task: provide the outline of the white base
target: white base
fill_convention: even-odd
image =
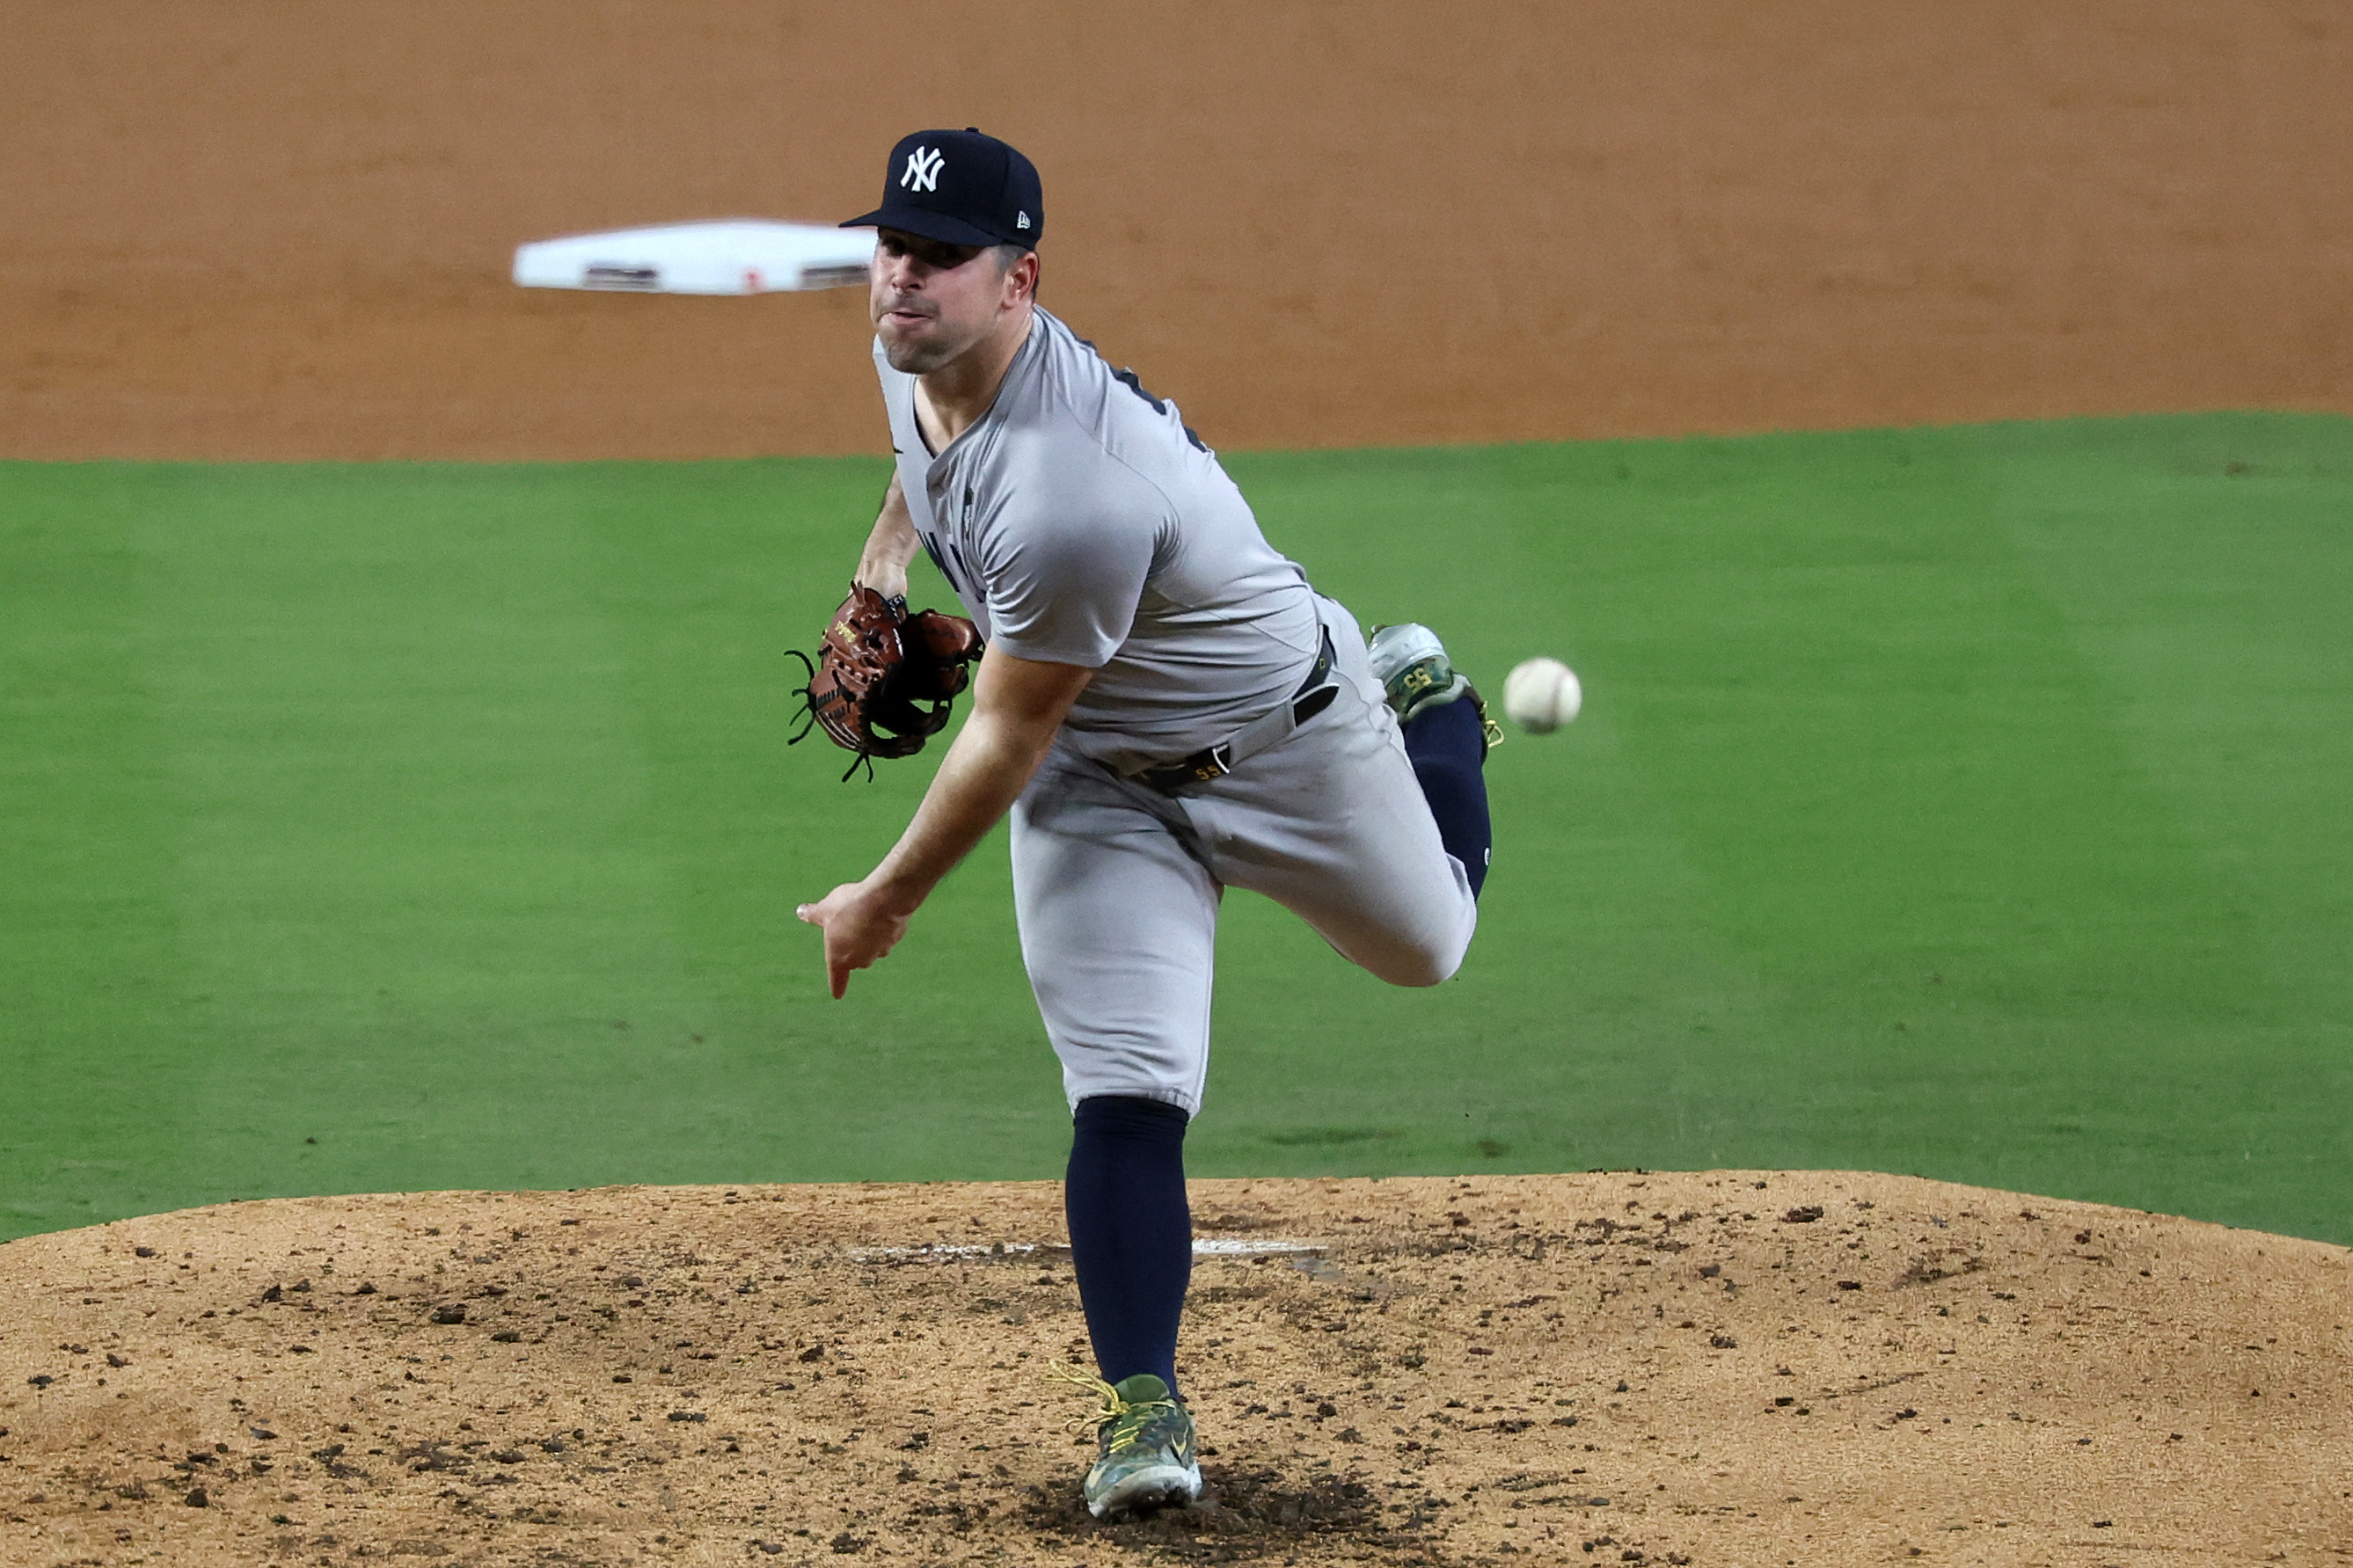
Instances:
[[[741,296],[864,284],[869,277],[875,240],[873,230],[765,220],[740,219],[690,223],[576,236],[525,244],[515,254],[512,276],[516,285],[616,291]]]

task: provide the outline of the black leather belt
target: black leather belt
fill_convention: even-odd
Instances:
[[[1340,692],[1332,678],[1335,652],[1329,630],[1324,629],[1315,660],[1291,701],[1250,724],[1227,740],[1173,763],[1151,766],[1126,776],[1164,795],[1224,776],[1247,758],[1279,743],[1296,729],[1327,708]]]

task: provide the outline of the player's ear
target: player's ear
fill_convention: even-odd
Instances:
[[[1012,305],[1023,300],[1035,298],[1039,276],[1039,260],[1036,251],[1024,251],[1006,270],[1006,304]]]

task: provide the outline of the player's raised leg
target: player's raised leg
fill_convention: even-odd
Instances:
[[[1469,679],[1455,668],[1441,641],[1430,628],[1415,622],[1376,627],[1368,646],[1368,662],[1401,726],[1407,752],[1448,852],[1462,864],[1474,896],[1482,890],[1492,860],[1492,831],[1483,772],[1486,752],[1502,738],[1500,728],[1487,716],[1483,701]]]
[[[1451,689],[1455,699],[1413,713],[1410,748],[1382,682],[1373,672],[1366,640],[1344,607],[1325,599],[1323,613],[1335,649],[1339,696],[1282,744],[1250,758],[1208,788],[1184,792],[1179,802],[1219,881],[1271,897],[1305,920],[1344,956],[1385,981],[1400,985],[1433,985],[1453,975],[1467,952],[1479,918],[1473,878],[1484,874],[1488,843],[1478,709],[1450,672],[1434,689]]]

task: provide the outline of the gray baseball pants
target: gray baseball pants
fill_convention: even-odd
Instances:
[[[1336,602],[1318,601],[1334,639],[1340,696],[1282,742],[1240,763],[1231,773],[1174,798],[1121,778],[1058,741],[1013,808],[1011,835],[1016,907],[1025,963],[1072,1104],[1100,1094],[1147,1098],[1198,1112],[1208,1066],[1217,910],[1227,887],[1265,894],[1303,918],[1343,956],[1391,984],[1433,985],[1458,970],[1476,926],[1477,906],[1462,865],[1445,851],[1379,684],[1370,674],[1362,630]]]

